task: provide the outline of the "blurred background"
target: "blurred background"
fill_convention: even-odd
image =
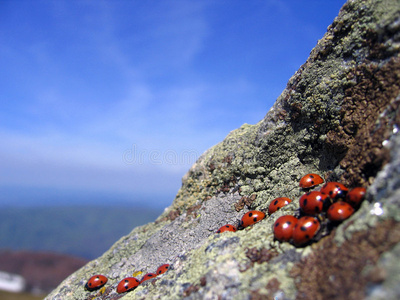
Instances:
[[[121,237],[137,226],[153,221],[173,200],[181,184],[181,178],[203,152],[223,139],[231,131],[245,123],[254,124],[261,120],[285,87],[288,80],[306,60],[311,50],[335,18],[345,0],[317,1],[237,0],[103,1],[64,0],[0,0],[0,299],[41,298],[71,273],[88,261],[99,256]]]

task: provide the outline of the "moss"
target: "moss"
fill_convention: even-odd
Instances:
[[[315,248],[313,252],[292,268],[291,272],[291,276],[296,279],[296,285],[298,290],[297,299],[335,299],[339,298],[354,299],[363,299],[365,296],[366,286],[370,279],[371,272],[368,272],[368,267],[375,266],[382,253],[390,249],[395,245],[400,242],[400,224],[391,220],[388,220],[378,223],[376,227],[356,233],[348,240],[344,242],[341,246],[337,246],[334,241],[334,234],[323,239]],[[350,278],[358,280],[349,280]]]
[[[340,126],[335,130],[328,132],[328,138],[327,143],[334,153],[343,154],[340,164],[345,171],[339,180],[349,186],[365,186],[369,184],[371,178],[375,177],[377,173],[389,159],[389,153],[387,149],[383,147],[383,141],[389,138],[392,133],[392,126],[390,126],[388,118],[380,116],[386,108],[400,93],[400,58],[395,58],[388,61],[385,65],[381,66],[370,64],[363,64],[351,71],[348,75],[357,77],[357,83],[350,88],[345,90],[346,95],[341,110],[343,116]],[[396,107],[392,107],[392,110],[398,110],[398,103]],[[394,122],[400,121],[395,119]]]

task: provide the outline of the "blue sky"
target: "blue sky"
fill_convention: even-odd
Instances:
[[[63,204],[81,201],[113,204],[118,201],[162,207],[169,206],[181,184],[181,179],[197,157],[210,147],[223,140],[228,133],[245,123],[254,124],[261,120],[285,87],[288,80],[305,61],[312,49],[323,35],[345,1],[281,1],[275,0],[167,1],[91,1],[57,0],[49,1],[1,0],[0,8],[0,204]]]

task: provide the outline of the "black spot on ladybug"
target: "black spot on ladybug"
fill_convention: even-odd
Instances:
[[[257,221],[257,217],[254,217],[253,220],[255,223]]]
[[[301,226],[300,230],[303,231],[307,231],[307,228],[303,226]]]
[[[250,212],[249,214],[249,218],[250,217],[254,214]]]
[[[275,227],[278,227],[279,226],[279,222],[275,224]]]
[[[307,198],[303,201],[303,205],[306,206],[307,206]]]
[[[274,203],[274,205],[277,205],[278,201],[277,199]]]

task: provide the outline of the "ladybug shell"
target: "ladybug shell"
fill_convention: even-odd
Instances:
[[[89,291],[93,291],[98,289],[105,285],[107,283],[108,279],[106,276],[102,275],[93,275],[88,281],[85,286],[85,289]]]
[[[327,182],[326,185],[325,183],[319,191],[327,195],[332,199],[341,199],[345,197],[348,190],[344,185],[338,182]]]
[[[306,214],[311,215],[317,215],[322,212],[324,205],[325,201],[328,196],[318,191],[312,191],[305,194],[301,197],[299,201],[301,210]]]
[[[265,213],[260,211],[254,210],[246,213],[242,218],[240,222],[240,226],[244,227],[244,228],[254,224],[258,222],[264,218],[265,217]]]
[[[299,186],[302,188],[310,188],[320,184],[324,182],[324,181],[320,175],[312,173],[311,173],[304,176],[300,179]]]
[[[133,277],[128,277],[123,279],[119,282],[119,283],[117,287],[117,293],[122,293],[130,291],[134,289],[140,284],[139,280]]]
[[[156,272],[157,275],[160,275],[164,273],[168,270],[170,265],[168,264],[164,264],[159,267],[158,268]]]
[[[279,217],[275,222],[273,228],[274,233],[274,237],[278,240],[282,242],[285,241],[289,241],[292,237],[294,228],[298,221],[298,219],[291,215],[286,215]]]
[[[310,216],[305,216],[298,219],[297,223],[294,228],[293,233],[293,242],[296,246],[300,246],[305,244],[311,240],[315,235],[319,229],[320,225],[319,221],[315,218]]]
[[[366,188],[362,187],[356,187],[347,193],[346,198],[346,202],[353,206],[353,207],[357,207],[362,201],[365,197],[366,192]]]
[[[268,211],[269,214],[271,214],[275,212],[284,206],[292,202],[292,200],[286,197],[280,197],[275,199],[270,203]]]
[[[344,220],[348,218],[354,213],[354,209],[351,205],[346,202],[342,201],[338,201],[340,202],[333,203],[329,208],[327,212],[327,216],[329,220],[336,222],[339,222]]]
[[[147,280],[154,278],[158,275],[154,273],[148,273],[144,275],[140,282],[141,283],[142,283]]]
[[[236,230],[236,227],[230,224],[226,224],[228,225],[225,225],[220,228],[219,229],[217,232],[218,233],[226,232],[227,231],[236,232],[237,228]]]

